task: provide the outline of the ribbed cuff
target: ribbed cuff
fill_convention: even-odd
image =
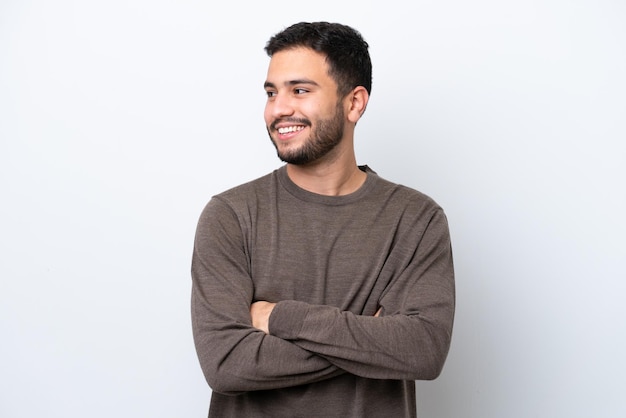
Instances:
[[[309,308],[308,304],[304,302],[289,300],[277,302],[269,318],[269,334],[287,340],[292,340],[297,339],[302,327]]]

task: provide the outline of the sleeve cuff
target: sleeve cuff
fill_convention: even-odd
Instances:
[[[269,318],[269,334],[287,340],[292,340],[297,339],[302,327],[309,308],[308,304],[304,302],[289,300],[277,302]]]

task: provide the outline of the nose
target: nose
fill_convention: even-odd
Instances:
[[[279,119],[279,118],[293,115],[294,111],[293,101],[291,99],[287,94],[283,94],[277,93],[272,99],[267,102],[266,110],[267,110],[269,115],[274,119]]]

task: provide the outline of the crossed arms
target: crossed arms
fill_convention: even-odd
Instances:
[[[412,380],[436,378],[442,370],[449,348],[454,312],[454,284],[451,249],[445,216],[440,210],[433,211],[420,233],[417,247],[393,278],[371,311],[355,312],[343,311],[334,306],[311,304],[297,300],[255,301],[255,285],[250,275],[250,259],[245,246],[246,238],[237,215],[221,201],[212,200],[201,216],[197,231],[192,264],[192,321],[195,344],[202,369],[211,388],[218,393],[233,394],[255,390],[276,389],[321,381],[345,373],[376,379]]]

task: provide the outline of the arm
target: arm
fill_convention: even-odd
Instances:
[[[280,388],[315,382],[343,373],[328,361],[288,341],[265,334],[252,326],[250,307],[253,296],[253,282],[249,274],[247,250],[240,223],[230,208],[218,199],[213,199],[202,213],[197,228],[192,261],[192,321],[194,340],[201,367],[210,386],[216,392],[234,394],[245,391]]]
[[[452,254],[447,224],[443,211],[437,210],[422,231],[412,230],[400,240],[418,240],[417,246],[406,241],[398,243],[405,249],[398,257],[407,259],[380,299],[381,317],[363,316],[328,306],[312,305],[297,301],[280,301],[274,306],[269,317],[268,332],[323,357],[341,369],[359,376],[380,379],[402,379],[409,380],[434,379],[439,375],[446,359],[451,339],[455,300]],[[407,252],[406,248],[413,248],[413,252]]]

